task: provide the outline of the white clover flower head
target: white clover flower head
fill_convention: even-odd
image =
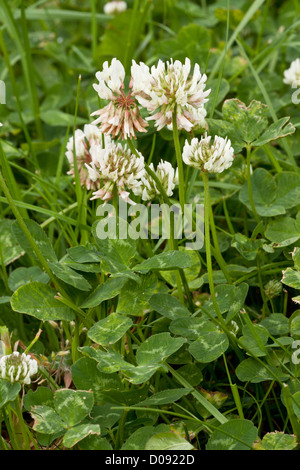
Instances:
[[[182,158],[187,165],[192,166],[204,172],[213,173],[220,173],[229,168],[232,164],[234,156],[234,150],[229,139],[215,136],[213,144],[211,144],[211,136],[207,136],[207,132],[200,140],[194,137],[190,143],[186,140],[183,150]]]
[[[0,360],[0,377],[3,379],[12,383],[18,382],[22,384],[31,384],[31,377],[38,372],[38,364],[36,360],[31,358],[31,356],[24,353],[20,354],[19,352],[14,352],[11,354],[2,356]]]
[[[133,80],[133,92],[141,106],[145,107],[152,116],[148,117],[147,120],[154,120],[156,128],[159,130],[166,126],[172,130],[172,118],[175,111],[178,129],[184,129],[189,132],[193,127],[198,126],[205,127],[205,122],[206,112],[204,105],[208,100],[208,96],[211,90],[205,91],[207,76],[200,73],[200,68],[198,64],[195,65],[193,73],[191,75],[191,64],[190,59],[186,58],[184,65],[178,60],[165,63],[159,59],[157,66],[152,66],[151,71],[144,63],[136,64],[134,60],[131,70]]]
[[[92,199],[100,199],[107,201],[113,198],[114,187],[116,187],[119,196],[125,201],[134,204],[130,199],[128,190],[136,190],[141,184],[141,179],[145,172],[144,163],[144,158],[139,152],[139,157],[131,153],[125,144],[124,148],[121,144],[113,144],[104,149],[100,146],[93,146],[91,150],[92,162],[86,165],[91,180],[97,183],[98,190],[93,193]]]
[[[292,88],[296,88],[300,86],[300,58],[297,58],[291,63],[289,68],[288,69],[284,71],[284,77],[283,81],[285,84],[289,84]]]
[[[115,0],[117,1],[112,1],[105,4],[104,7],[104,13],[108,15],[112,15],[120,13],[126,10],[127,8],[127,4],[125,1]]]
[[[75,151],[80,183],[88,189],[86,190],[97,189],[97,185],[90,178],[85,164],[92,161],[90,150],[94,145],[98,145],[102,146],[103,138],[102,134],[98,127],[91,124],[84,125],[84,130],[77,129],[75,132]],[[68,173],[74,177],[75,176],[74,165],[74,141],[73,136],[68,140],[66,155],[70,165],[70,169]],[[107,136],[105,136],[104,141],[105,147],[111,144],[111,139]]]
[[[161,160],[156,169],[156,171],[154,167],[152,162],[149,166],[150,168],[155,173],[169,197],[173,195],[173,191],[175,187],[178,183],[178,168],[174,169],[170,162],[165,161]],[[143,201],[149,201],[160,195],[160,191],[152,177],[146,172],[145,172],[141,179],[142,185],[135,190],[134,189],[134,193],[141,196]]]
[[[103,108],[92,113],[92,116],[100,116],[92,123],[95,125],[100,124],[100,131],[115,138],[117,135],[124,140],[128,138],[136,138],[136,132],[147,132],[145,128],[148,126],[147,122],[141,117],[138,103],[133,92],[133,79],[129,84],[129,90],[126,95],[124,82],[125,76],[125,70],[120,61],[114,58],[109,67],[107,60],[103,65],[103,70],[96,73],[99,84],[94,84],[93,87],[101,99],[109,100],[109,103]]]

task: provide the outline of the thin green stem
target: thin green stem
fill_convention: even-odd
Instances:
[[[232,224],[231,219],[229,215],[228,209],[227,207],[226,200],[224,197],[223,202],[223,208],[226,221],[228,228],[231,234],[234,235],[235,233],[235,231]]]
[[[172,211],[170,214],[170,225],[169,230],[170,238],[169,243],[171,251],[172,250],[177,250],[178,248],[174,238],[174,214]],[[177,286],[177,290],[179,298],[179,300],[183,303],[184,303],[184,299],[182,291],[182,287],[181,278],[178,270],[176,270],[175,273],[176,282]],[[161,206],[164,208],[164,205]],[[167,217],[164,218],[167,220]]]
[[[205,227],[205,238],[206,254],[207,270],[209,283],[209,287],[212,301],[215,311],[219,320],[220,324],[224,324],[224,320],[221,313],[219,306],[216,299],[213,276],[210,240],[210,201],[209,186],[208,177],[207,173],[203,172],[203,176],[205,195],[204,219]]]
[[[29,354],[28,353],[30,350],[39,339],[40,335],[41,335],[42,331],[40,328],[32,341],[31,341],[29,345],[24,352],[25,354]]]
[[[119,210],[119,201],[118,188],[116,184],[114,184],[113,191],[113,205],[115,213],[115,217],[118,218]]]
[[[116,450],[119,450],[122,446],[124,441],[125,429],[125,425],[128,412],[128,410],[126,409],[124,409],[120,420],[118,424],[118,429],[116,439]]]
[[[8,445],[2,436],[0,434],[0,451],[9,450],[10,450]],[[0,423],[1,425],[1,421]]]
[[[185,199],[185,185],[184,178],[183,163],[180,145],[178,129],[177,122],[177,111],[175,106],[175,110],[173,112],[172,118],[173,136],[176,156],[177,162],[178,171],[179,189],[179,200],[181,207],[182,211],[184,211]]]
[[[15,412],[18,419],[19,424],[21,431],[23,439],[23,449],[26,450],[30,450],[30,441],[28,437],[27,428],[26,430],[27,427],[24,421],[22,412],[20,404],[20,400],[19,396],[15,399],[14,403],[15,407]]]
[[[259,255],[257,258],[257,269],[258,279],[261,295],[263,301],[262,318],[264,318],[266,314],[266,313],[270,313],[270,311],[268,307],[267,300],[263,284],[262,276],[260,266],[259,259]]]
[[[288,417],[291,423],[293,432],[297,437],[299,441],[300,435],[300,426],[299,421],[296,416],[294,411],[293,402],[293,397],[291,394],[290,389],[288,385],[284,383],[282,389],[284,401],[285,405],[287,409]]]
[[[230,386],[232,393],[238,412],[241,419],[244,419],[244,416],[243,409],[239,394],[237,385],[232,383],[231,376],[229,371],[225,354],[223,352],[223,359],[227,375]]]
[[[124,61],[125,70],[128,71],[129,69],[129,62],[132,56],[132,49],[135,43],[137,31],[138,22],[136,20],[138,16],[139,2],[139,0],[134,0],[130,22],[128,26],[127,42],[125,46]]]
[[[178,382],[182,385],[187,388],[192,388],[192,389],[191,393],[198,402],[222,424],[228,421],[227,418],[216,409],[213,404],[212,404],[198,391],[191,386],[191,384],[174,369],[168,364],[166,364],[167,367],[169,371]]]
[[[97,56],[96,54],[97,50],[98,32],[97,24],[96,9],[96,0],[91,0],[91,23],[92,43],[92,51],[93,59],[96,63]]]
[[[10,405],[7,406],[2,408],[3,417],[4,417],[5,426],[9,436],[11,445],[14,451],[15,450],[20,450],[20,448],[17,441],[13,424],[11,413]]]
[[[76,154],[76,145],[75,138],[76,124],[79,102],[79,98],[81,82],[81,75],[79,75],[77,84],[77,88],[75,108],[74,114],[73,135],[73,164],[74,172],[75,188],[76,198],[78,205],[78,220],[79,222],[76,228],[76,236],[78,236],[80,224],[82,223],[82,209],[83,194],[79,174],[78,164]]]
[[[209,117],[212,118],[217,104],[218,96],[222,80],[225,62],[228,49],[229,26],[230,24],[230,0],[227,0],[227,9],[226,26],[225,47],[221,65],[219,73],[216,87],[214,91],[211,107]]]
[[[20,191],[15,179],[13,172],[7,159],[2,147],[1,140],[0,143],[0,165],[2,169],[5,178],[10,191],[14,199],[17,200],[21,201],[22,199]],[[24,208],[20,208],[21,213],[24,218],[28,218],[28,214],[26,209]]]
[[[21,7],[21,26],[23,38],[24,63],[25,69],[25,73],[29,87],[29,91],[32,105],[32,109],[34,116],[37,134],[40,139],[43,139],[43,129],[40,117],[40,113],[38,93],[36,84],[35,79],[36,75],[34,72],[35,67],[32,58],[31,51],[31,47],[29,39],[29,34],[27,25],[27,21],[25,13],[25,4],[24,0],[22,0]]]
[[[248,192],[250,204],[254,217],[258,224],[259,222],[260,224],[260,219],[257,213],[255,206],[253,195],[252,185],[251,178],[251,148],[248,144],[247,149],[247,176]]]
[[[265,151],[269,158],[277,173],[283,172],[282,171],[282,169],[280,165],[276,159],[276,158],[273,153],[269,145],[267,145],[267,144],[263,146],[264,151]]]
[[[217,260],[218,262],[228,283],[232,282],[230,274],[228,272],[226,263],[221,253],[221,252],[216,231],[216,229],[214,221],[214,217],[212,207],[210,204],[210,226],[214,244],[215,252],[216,250]]]
[[[77,318],[75,321],[75,330],[72,339],[71,348],[72,354],[72,358],[74,364],[77,360],[79,356],[78,348],[79,346],[79,322]]]

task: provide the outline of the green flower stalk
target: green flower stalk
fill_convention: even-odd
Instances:
[[[224,323],[216,298],[213,277],[210,240],[210,227],[214,236],[215,242],[217,242],[213,217],[210,217],[211,209],[209,189],[208,173],[220,173],[229,168],[232,164],[234,156],[234,150],[231,145],[231,140],[216,136],[211,144],[211,137],[206,134],[201,139],[193,138],[190,145],[186,139],[183,151],[182,158],[187,165],[194,167],[201,171],[203,176],[205,196],[205,237],[206,249],[207,267],[210,292],[214,308],[221,324]],[[216,250],[219,252],[218,244],[216,244]]]

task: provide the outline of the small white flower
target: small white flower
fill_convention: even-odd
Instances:
[[[102,140],[103,136],[98,127],[91,124],[84,125],[84,130],[77,129],[75,132],[75,150],[80,182],[82,186],[86,186],[87,190],[93,189],[97,189],[97,185],[95,185],[93,180],[90,178],[85,164],[90,163],[92,159],[90,151],[93,146],[98,145],[102,147]],[[68,140],[66,155],[70,165],[70,171],[67,173],[75,177],[74,166],[74,160],[73,156],[74,144],[73,136]],[[108,136],[104,138],[105,147],[111,144],[111,140]]]
[[[118,1],[113,1],[109,2],[104,5],[104,13],[108,15],[112,15],[123,12],[124,11],[127,9],[127,3],[124,1],[120,1],[116,0]]]
[[[201,75],[199,64],[195,65],[193,73],[191,75],[191,62],[187,57],[184,64],[177,60],[164,63],[160,59],[156,67],[152,65],[151,72],[148,66],[142,63],[138,65],[134,60],[131,70],[133,81],[133,88],[132,90],[141,106],[145,107],[152,116],[148,117],[147,120],[154,120],[158,131],[167,125],[170,130],[172,127],[172,116],[176,109],[177,125],[179,129],[184,129],[189,132],[195,126],[205,126],[205,121],[206,111],[203,105],[208,101],[207,97],[211,90],[205,90],[207,78],[205,74]]]
[[[38,364],[36,360],[31,358],[31,356],[24,353],[20,354],[19,352],[13,352],[12,354],[3,356],[0,360],[0,377],[12,383],[18,382],[22,384],[31,384],[31,377],[38,372]]]
[[[128,149],[120,144],[113,144],[104,149],[100,146],[94,146],[91,148],[92,162],[86,165],[91,180],[97,183],[98,190],[93,193],[92,199],[100,198],[105,201],[112,199],[114,188],[116,186],[118,194],[124,201],[134,203],[129,198],[129,192],[126,190],[136,190],[141,184],[141,178],[144,174],[144,158],[140,153],[138,158]]]
[[[129,84],[129,90],[126,95],[124,82],[125,76],[125,70],[120,61],[114,58],[109,67],[107,60],[103,65],[103,70],[96,73],[99,84],[94,84],[93,86],[100,98],[111,101],[105,107],[92,113],[92,116],[100,116],[92,123],[96,125],[100,123],[100,130],[107,135],[114,137],[119,136],[124,140],[128,138],[135,138],[136,132],[148,132],[144,129],[149,125],[141,117],[138,104],[133,93],[133,79]]]
[[[286,85],[287,84],[291,85],[292,88],[296,88],[300,86],[300,58],[298,58],[293,61],[288,69],[284,71],[284,77],[283,81]]]
[[[155,173],[169,197],[173,195],[173,191],[177,183],[178,185],[178,169],[175,170],[169,162],[161,160],[161,162],[157,166],[156,172],[152,163],[149,165],[150,169]],[[161,194],[160,191],[152,177],[147,173],[145,172],[144,176],[141,177],[142,185],[138,189],[133,191],[137,195],[141,195],[143,201],[148,201],[152,200],[157,196]]]
[[[186,139],[186,141],[183,150],[182,158],[187,165],[192,166],[202,171],[213,173],[220,173],[229,168],[232,164],[234,156],[234,150],[229,139],[215,136],[213,144],[211,144],[211,136],[209,136],[205,133],[200,140],[193,138],[190,145]]]

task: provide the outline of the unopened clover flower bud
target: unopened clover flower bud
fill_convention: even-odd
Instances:
[[[235,321],[231,320],[228,326],[231,331],[234,335],[235,336],[236,336],[239,330],[239,326],[238,325]]]
[[[266,294],[269,299],[273,298],[281,294],[282,290],[282,285],[280,281],[276,280],[270,280],[269,282],[265,284],[264,289]]]
[[[31,377],[38,372],[38,364],[36,360],[31,358],[31,356],[24,353],[20,354],[19,352],[14,352],[9,355],[2,356],[0,360],[0,377],[5,380],[13,383],[17,382],[23,384],[31,384]]]
[[[72,335],[75,331],[76,324],[75,321],[70,321],[69,324]]]
[[[49,320],[49,324],[55,329],[59,329],[59,327],[58,323],[52,320]]]

